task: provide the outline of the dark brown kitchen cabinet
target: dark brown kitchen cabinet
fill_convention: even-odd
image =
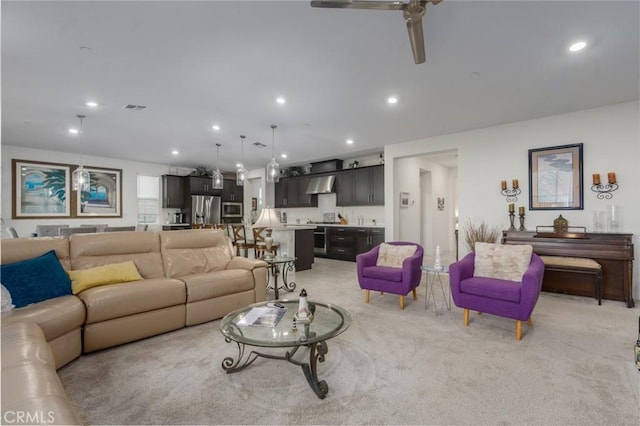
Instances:
[[[306,192],[311,176],[306,175],[302,176],[287,178],[282,178],[279,182],[275,184],[275,208],[281,208],[310,207],[318,207],[318,198],[317,194],[306,194]]]
[[[336,205],[341,206],[361,206],[384,205],[384,165],[377,166],[365,167],[341,172],[336,175]]]
[[[349,170],[347,171],[343,171],[336,174],[335,191],[336,189],[336,206],[350,206],[355,205],[355,181],[354,170]]]
[[[326,226],[327,240],[327,257],[333,259],[342,260],[355,261],[357,255],[368,251],[384,242],[385,228],[355,227]]]
[[[167,175],[162,175],[162,187],[163,191],[162,204],[162,208],[174,208],[179,209],[184,207],[185,181],[185,176]]]
[[[326,227],[327,239],[327,257],[333,259],[353,261],[355,260],[355,235],[352,228],[342,227]]]
[[[368,251],[382,243],[385,239],[385,232],[384,228],[354,228],[355,240],[355,255],[357,255]]]
[[[215,189],[214,190],[213,185],[212,178],[208,177],[196,176],[186,176],[187,182],[187,195],[221,195],[221,190]]]
[[[222,193],[222,202],[243,202],[243,187],[237,185],[235,179],[224,179]]]

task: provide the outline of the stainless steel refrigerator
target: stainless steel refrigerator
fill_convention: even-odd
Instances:
[[[221,196],[197,195],[191,195],[191,224],[214,224],[221,223]]]

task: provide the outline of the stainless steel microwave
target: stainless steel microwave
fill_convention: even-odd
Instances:
[[[232,218],[243,217],[243,203],[237,202],[222,202],[222,218]]]

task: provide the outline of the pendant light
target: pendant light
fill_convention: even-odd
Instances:
[[[80,156],[80,164],[72,173],[72,189],[75,191],[81,191],[85,192],[90,190],[90,177],[89,173],[83,166],[83,159],[81,154]],[[80,132],[81,142],[84,142],[83,121],[86,115],[81,115],[77,115],[80,121]],[[81,151],[85,148],[81,147]]]
[[[280,168],[279,164],[275,161],[275,129],[278,127],[274,124],[271,125],[272,133],[272,160],[267,164],[266,169],[266,181],[275,183],[279,182],[280,172]]]
[[[220,143],[216,143],[217,151],[216,165],[216,169],[212,176],[212,181],[213,189],[223,189],[223,183],[224,179],[222,174],[219,170],[219,149],[221,145]]]
[[[244,166],[243,161],[243,147],[244,143],[245,135],[240,135],[241,141],[241,158],[240,163],[236,170],[236,184],[239,186],[243,186],[246,179],[247,171]]]

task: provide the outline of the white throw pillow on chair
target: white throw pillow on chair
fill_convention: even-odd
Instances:
[[[519,282],[526,271],[530,264],[533,251],[532,245],[509,245],[475,242],[474,277],[481,277],[494,278]]]
[[[376,261],[376,266],[383,266],[397,268],[402,268],[403,262],[405,259],[415,254],[417,247],[416,245],[395,245],[384,243],[382,243],[379,250],[378,257]]]

